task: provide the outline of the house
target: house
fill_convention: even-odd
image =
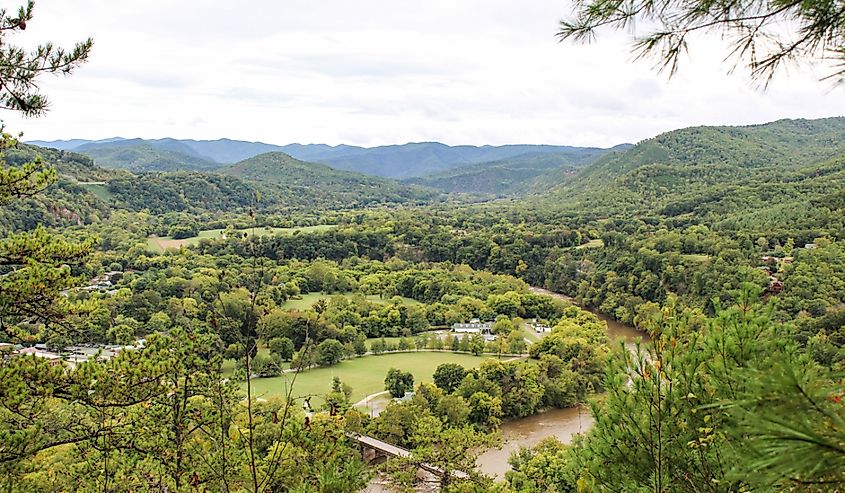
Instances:
[[[473,319],[468,323],[456,323],[452,325],[452,331],[456,333],[473,334],[492,334],[492,323],[488,322],[482,322],[478,319]]]
[[[544,324],[538,324],[534,326],[534,328],[535,332],[540,333],[547,333],[551,332],[552,328]]]
[[[813,243],[808,243],[806,244],[805,244],[804,248],[809,250],[811,249],[815,249],[818,247],[817,244]]]
[[[14,355],[32,355],[35,357],[42,358],[49,361],[50,366],[56,366],[61,364],[62,360],[61,356],[55,353],[34,347],[29,347],[14,351],[13,352]]]
[[[773,294],[778,294],[782,292],[784,288],[783,282],[772,276],[769,279],[769,285],[766,292]]]

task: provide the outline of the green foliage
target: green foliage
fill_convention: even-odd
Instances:
[[[0,43],[3,47],[0,56],[4,63],[0,64],[0,108],[16,111],[28,116],[37,116],[43,114],[48,106],[48,100],[39,90],[37,79],[44,74],[69,74],[86,61],[94,43],[90,38],[83,42],[76,44],[70,51],[57,47],[50,43],[43,44],[30,51],[10,43],[7,38],[16,32],[25,30],[33,15],[34,2],[30,1],[12,14],[5,9],[0,10]]]
[[[497,195],[497,196],[530,193],[554,176],[554,182],[558,182],[573,174],[580,168],[587,166],[610,150],[591,148],[573,148],[569,150],[551,153],[529,153],[502,160],[472,164],[407,180],[408,182],[422,185],[454,193],[473,193]]]
[[[731,412],[738,418],[738,425],[733,432],[732,439],[743,444],[744,454],[743,460],[737,462],[732,471],[733,477],[742,478],[756,489],[764,489],[776,485],[785,489],[808,491],[833,491],[845,482],[845,413],[842,378],[831,378],[805,361],[785,361],[764,372],[756,372],[749,375],[752,398],[736,401],[737,409]]]
[[[444,363],[437,367],[433,376],[433,380],[435,384],[446,393],[450,394],[456,390],[467,373],[465,368],[460,365],[452,363]]]
[[[137,172],[187,171],[196,171],[211,170],[221,165],[197,155],[188,146],[177,146],[169,148],[165,148],[135,139],[93,144],[85,144],[74,149],[74,151],[90,157],[100,166],[108,168],[126,169]]]
[[[295,350],[294,344],[290,338],[286,337],[275,337],[269,340],[268,345],[270,351],[284,361],[290,361]]]
[[[401,185],[396,182],[381,178],[371,177],[347,171],[341,171],[322,165],[300,161],[281,152],[262,154],[245,160],[221,171],[225,174],[240,178],[252,184],[269,198],[273,198],[295,207],[306,207],[355,208],[386,203],[404,203],[409,204],[425,202],[436,198],[436,193],[426,189]]]
[[[330,366],[338,363],[343,358],[344,352],[344,348],[341,343],[334,339],[328,339],[321,342],[317,347],[317,363],[321,366]]]
[[[727,58],[735,58],[735,65],[747,64],[753,78],[768,82],[784,63],[834,58],[840,68],[843,56],[842,49],[845,39],[839,28],[843,13],[829,5],[817,2],[808,3],[734,4],[727,5],[707,2],[668,2],[658,5],[647,2],[630,2],[623,4],[605,0],[594,0],[576,5],[574,19],[562,21],[559,35],[562,39],[591,40],[600,27],[627,28],[634,24],[648,25],[649,32],[636,38],[634,49],[638,57],[655,56],[660,67],[674,74],[677,69],[681,56],[687,52],[689,39],[696,33],[716,31],[729,41]],[[843,70],[838,68],[830,77],[842,77]],[[780,27],[785,21],[791,27],[785,30]]]
[[[397,398],[401,398],[408,392],[413,390],[414,380],[413,374],[409,372],[404,372],[398,369],[391,368],[386,375],[384,383],[385,385],[384,389],[389,391],[392,397]]]

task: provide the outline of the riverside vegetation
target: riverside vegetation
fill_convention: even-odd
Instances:
[[[507,200],[484,202],[476,195],[450,193],[454,176],[472,182],[485,161],[416,181],[438,190],[300,161],[274,150],[221,168],[195,160],[167,172],[105,169],[80,153],[23,145],[4,133],[0,174],[0,343],[0,485],[8,492],[232,491],[349,492],[361,490],[375,473],[348,435],[363,433],[411,450],[410,457],[388,461],[377,469],[401,489],[413,486],[419,464],[467,474],[439,477],[443,492],[643,492],[840,491],[845,483],[845,249],[844,243],[845,118],[812,121],[792,120],[757,126],[682,129],[610,151],[576,155],[555,168],[546,157],[519,157],[510,168],[494,158],[489,167],[507,175],[500,188],[480,184],[477,191],[516,194]],[[579,404],[589,405],[596,425],[568,446],[552,439],[514,455],[504,481],[486,477],[474,468],[477,455],[497,442],[501,422]],[[45,109],[33,83],[38,73],[71,70],[88,56],[90,41],[67,51],[22,52],[20,86],[3,85],[3,106],[30,114]],[[422,370],[406,360],[367,381],[334,377],[324,369],[375,368],[377,359],[425,350],[434,364]],[[18,351],[39,344],[58,355],[70,347],[119,345],[109,357],[62,362]],[[651,337],[631,347],[609,342],[605,323],[586,307],[638,328]],[[495,341],[475,336],[442,338],[430,332],[475,318],[491,321]],[[377,417],[355,408],[354,400],[380,384],[403,401],[391,401]],[[33,16],[30,8],[0,15],[0,37],[7,37]],[[150,236],[192,239],[176,248],[152,248]],[[533,319],[553,327],[549,335],[528,337],[524,323]],[[530,291],[535,285],[570,296],[583,308]],[[554,185],[541,195],[525,195],[538,178]]]

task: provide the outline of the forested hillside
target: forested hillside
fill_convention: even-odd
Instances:
[[[115,210],[139,211],[146,210],[155,214],[182,212],[205,216],[209,221],[223,212],[244,212],[251,208],[273,213],[285,210],[307,210],[350,209],[386,204],[423,204],[438,199],[439,192],[421,187],[402,185],[394,181],[335,170],[323,165],[301,162],[281,153],[261,155],[227,168],[220,173],[180,171],[170,172],[149,172],[105,169],[83,154],[28,145],[22,145],[3,154],[8,165],[17,165],[40,157],[45,167],[57,169],[59,182],[42,194],[16,202],[0,214],[0,224],[10,230],[31,229],[40,224],[58,226],[74,224],[87,224],[105,219]]]
[[[84,144],[74,148],[73,151],[90,156],[98,165],[108,168],[124,169],[141,172],[156,171],[195,170],[208,170],[217,167],[217,163],[196,153],[188,146],[172,139],[152,143],[139,139],[131,139],[100,143],[94,143]]]
[[[606,153],[627,149],[627,144],[609,149],[580,149],[567,151],[543,153],[531,153],[501,160],[468,165],[416,178],[407,179],[406,182],[423,185],[450,192],[488,194],[498,196],[520,194],[542,193],[546,191],[550,183],[561,183],[576,174],[577,170],[584,168]]]
[[[279,196],[281,201],[302,206],[310,205],[319,207],[328,205],[335,208],[350,208],[387,203],[420,203],[437,198],[438,192],[420,187],[403,185],[391,180],[367,176],[353,172],[337,170],[324,165],[304,162],[283,153],[275,152],[258,155],[221,170],[223,174],[240,178],[250,182],[267,193],[270,197]]]
[[[471,164],[498,161],[528,154],[564,153],[576,159],[593,155],[601,150],[594,148],[583,148],[564,146],[534,145],[478,146],[449,146],[435,142],[425,142],[367,148],[358,148],[346,146],[324,149],[314,154],[308,159],[342,169],[346,169],[373,175],[397,178],[419,177],[452,169]]]
[[[845,154],[845,118],[819,120],[786,120],[750,127],[696,127],[670,132],[642,142],[626,152],[604,156],[573,178],[554,188],[548,197],[555,202],[601,215],[609,213],[657,213],[679,222],[706,221],[719,227],[745,230],[759,226],[791,228],[798,224],[821,226],[830,221],[829,211],[839,207],[836,198],[843,179],[842,158]]]

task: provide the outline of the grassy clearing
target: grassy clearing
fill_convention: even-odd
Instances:
[[[80,187],[81,186],[90,192],[94,195],[99,199],[103,201],[108,201],[112,198],[112,194],[108,191],[107,187],[104,183],[94,182],[89,183],[80,183]]]
[[[415,384],[422,381],[431,382],[432,376],[437,366],[442,363],[457,363],[469,368],[477,367],[483,360],[495,356],[479,356],[447,352],[411,352],[407,353],[395,353],[364,357],[346,360],[332,367],[308,370],[296,375],[294,396],[312,395],[321,396],[330,391],[332,379],[335,375],[352,387],[352,402],[356,402],[371,394],[384,390],[384,378],[389,368],[398,368],[404,371],[409,371],[415,376]],[[254,379],[251,383],[256,396],[282,395],[291,384],[295,374],[286,374],[278,377]],[[312,404],[322,402],[322,398],[314,398]]]
[[[301,295],[299,299],[288,299],[282,308],[290,310],[306,310],[311,308],[319,300],[324,299],[327,301],[334,296],[350,296],[355,293],[350,292],[328,294],[319,292],[321,293],[309,293]],[[376,303],[389,303],[391,299],[383,299],[376,295],[368,295],[364,297],[369,301]],[[419,301],[409,298],[402,297],[402,302],[405,306],[420,305]]]
[[[701,254],[683,254],[681,255],[684,259],[696,262],[704,262],[709,261],[711,257],[709,255]]]
[[[544,334],[539,334],[529,327],[527,323],[522,326],[522,332],[525,338],[532,342],[537,342],[542,338]]]
[[[198,244],[201,239],[218,239],[223,236],[225,229],[202,230],[197,236],[181,239],[174,239],[170,237],[152,237],[148,238],[148,247],[152,250],[158,252],[162,252],[170,248],[178,249],[184,246],[189,246]],[[260,227],[254,228],[254,232],[256,236],[274,235],[283,234],[292,234],[297,231],[303,233],[324,231],[335,228],[335,225],[319,225],[317,226],[312,226],[289,228]],[[253,228],[236,230],[237,233],[251,235],[253,232]]]
[[[593,239],[582,245],[577,246],[576,249],[599,248],[604,247],[604,245],[603,240],[599,239]]]

